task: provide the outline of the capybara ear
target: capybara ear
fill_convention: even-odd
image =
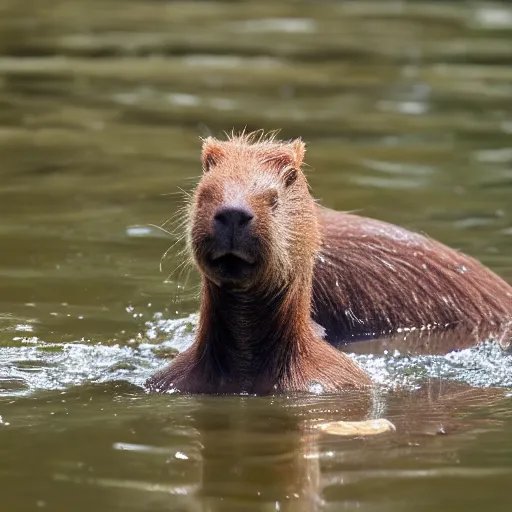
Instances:
[[[299,170],[302,166],[305,153],[305,143],[300,139],[296,139],[288,143],[285,143],[272,150],[270,155],[267,161],[270,162],[281,170],[285,170],[291,168]]]
[[[304,158],[306,150],[305,143],[299,137],[290,143],[290,146],[293,152],[294,158],[294,162],[293,164],[295,168],[300,169],[303,163]]]
[[[202,164],[203,172],[208,172],[224,158],[225,153],[222,142],[212,137],[208,137],[205,139],[203,139],[202,154]]]

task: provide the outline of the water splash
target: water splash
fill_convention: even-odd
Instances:
[[[396,352],[382,356],[366,355],[354,356],[358,363],[368,371],[376,382],[390,388],[404,387],[415,388],[427,380],[440,379],[455,381],[478,387],[496,387],[507,388],[512,387],[512,355],[505,353],[495,341],[487,341],[475,347],[463,350],[451,352],[445,355],[429,355],[413,356]]]
[[[20,346],[4,347],[0,350],[0,395],[8,396],[25,395],[37,390],[63,389],[75,385],[123,380],[139,386],[154,372],[168,364],[168,357],[186,349],[192,342],[197,322],[197,314],[182,319],[164,320],[161,313],[157,313],[153,319],[146,323],[145,336],[129,345],[112,345],[77,343],[45,343],[29,337],[17,341]],[[397,352],[380,355],[351,355],[371,376],[374,381],[385,388],[391,389],[402,388],[415,389],[427,380],[440,379],[456,381],[479,387],[493,387],[512,388],[512,355],[504,353],[495,342],[487,342],[476,347],[447,354],[443,356],[413,356]]]

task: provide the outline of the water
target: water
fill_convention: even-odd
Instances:
[[[507,485],[512,475],[512,357],[501,353],[493,343],[447,356],[399,354],[354,355],[381,386],[373,396],[203,397],[145,395],[139,384],[191,341],[196,323],[198,275],[181,265],[183,244],[150,224],[172,231],[184,191],[192,188],[199,174],[199,137],[237,128],[281,128],[283,137],[302,136],[308,143],[309,177],[315,196],[335,209],[353,210],[424,232],[478,258],[512,282],[512,67],[512,4],[491,2],[202,2],[54,0],[17,2],[6,0],[0,6],[0,440],[0,511],[280,510],[449,511],[506,510],[511,506]],[[320,433],[314,426],[329,420],[386,417],[398,430],[373,439],[347,439]]]

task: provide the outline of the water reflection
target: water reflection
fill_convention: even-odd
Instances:
[[[463,450],[486,434],[510,425],[509,401],[501,390],[481,389],[434,380],[414,392],[400,392],[370,396],[348,393],[341,396],[261,398],[247,397],[225,397],[147,396],[121,383],[90,387],[71,388],[66,391],[2,403],[3,421],[0,469],[5,484],[17,488],[22,477],[12,464],[12,457],[33,461],[22,474],[31,477],[33,491],[27,495],[7,496],[7,506],[13,498],[21,511],[37,501],[60,509],[73,500],[80,511],[109,504],[129,509],[188,510],[317,510],[350,504],[355,489],[378,482],[393,484],[405,478],[417,480],[426,490],[432,478],[471,475],[471,466],[464,463]],[[320,422],[364,419],[384,415],[396,425],[396,432],[365,439],[345,439],[323,433],[314,427]],[[355,501],[361,506],[372,496],[360,495]],[[497,468],[495,475],[510,475],[510,471]],[[481,417],[482,408],[492,412]],[[8,446],[16,446],[15,453]]]

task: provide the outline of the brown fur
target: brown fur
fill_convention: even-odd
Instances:
[[[385,222],[319,208],[318,214],[323,235],[322,248],[316,261],[314,283],[315,318],[326,330],[328,340],[335,344],[367,339],[412,333],[438,336],[443,333],[443,342],[447,344],[445,351],[466,347],[491,336],[506,344],[510,341],[512,318],[512,287],[476,260],[433,240]]]
[[[307,182],[301,170],[304,147],[303,142],[277,143],[267,139],[255,140],[250,136],[241,136],[224,143],[210,138],[204,142],[202,160],[205,173],[195,192],[190,212],[189,243],[193,257],[202,274],[202,288],[199,326],[195,343],[178,357],[169,368],[153,377],[148,383],[150,388],[160,390],[173,389],[196,393],[251,393],[264,394],[289,391],[307,391],[312,384],[319,384],[327,391],[370,385],[370,379],[352,360],[323,341],[318,328],[311,318],[312,281],[314,261],[320,246],[320,236],[314,202],[309,194]],[[258,267],[242,281],[231,282],[222,278],[208,260],[214,241],[212,222],[216,210],[224,204],[237,204],[252,209],[256,216],[247,248],[250,257],[258,258]]]
[[[512,318],[512,288],[477,262],[438,243],[386,223],[324,209],[315,205],[301,169],[305,148],[300,139],[289,143],[242,134],[224,142],[209,138],[204,141],[202,159],[204,174],[194,194],[190,209],[188,240],[191,254],[202,275],[202,285],[199,327],[194,344],[178,356],[171,366],[152,377],[147,384],[153,390],[175,390],[194,393],[267,393],[308,390],[317,383],[324,391],[333,392],[348,387],[364,387],[370,385],[369,377],[348,357],[323,341],[316,321],[326,328],[328,341],[339,343],[391,334],[398,329],[452,329],[463,326],[473,332],[494,331]],[[234,254],[243,257],[244,264],[238,273],[231,275],[215,265],[216,235],[214,229],[216,214],[223,205],[235,206],[255,215]]]

